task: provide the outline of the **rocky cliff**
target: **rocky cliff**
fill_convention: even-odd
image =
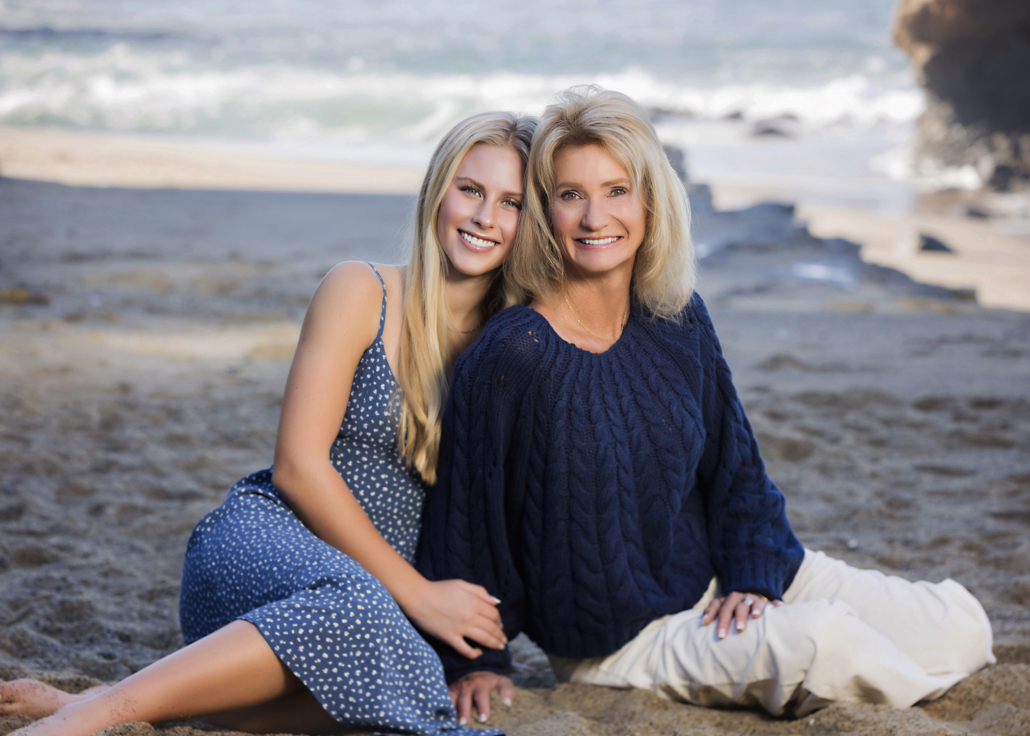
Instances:
[[[921,161],[944,166],[974,166],[985,183],[996,190],[1030,189],[1030,0],[900,0],[896,13],[894,39],[910,56],[919,79],[927,91],[927,109],[919,123],[920,146],[918,154]]]

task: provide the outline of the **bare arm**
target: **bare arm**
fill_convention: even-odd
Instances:
[[[273,483],[311,532],[357,561],[385,586],[400,606],[420,627],[451,644],[466,656],[474,657],[481,653],[464,642],[465,635],[487,646],[502,648],[505,642],[494,600],[483,588],[457,580],[429,582],[395,551],[379,533],[329,460],[329,451],[342,422],[358,361],[377,336],[383,287],[366,264],[348,263],[335,267],[320,284],[309,306],[285,389],[274,458]]]

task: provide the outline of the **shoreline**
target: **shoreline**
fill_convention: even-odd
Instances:
[[[0,126],[0,177],[47,182],[79,187],[264,191],[372,194],[417,194],[424,171],[416,168],[322,160],[255,151],[209,142],[196,142],[182,137],[76,131],[6,126]]]

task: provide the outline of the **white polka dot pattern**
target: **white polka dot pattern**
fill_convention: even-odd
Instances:
[[[271,468],[246,476],[234,486],[224,504],[200,520],[188,543],[180,599],[180,619],[185,640],[190,643],[240,618],[256,625],[275,653],[341,725],[360,727],[375,733],[470,734],[501,733],[457,726],[439,657],[414,628],[383,586],[357,562],[312,534],[292,512],[271,482]],[[409,561],[414,557],[425,490],[420,480],[406,470],[395,451],[397,385],[386,361],[381,337],[387,299],[385,287],[378,339],[363,355],[356,372],[344,422],[329,457],[385,539]]]
[[[385,284],[379,332],[375,341],[362,356],[355,372],[346,413],[336,440],[330,450],[330,459],[381,535],[409,562],[413,561],[419,533],[421,512],[425,497],[425,488],[419,476],[410,472],[396,452],[397,431],[400,414],[400,390],[386,358],[382,337],[386,306]]]

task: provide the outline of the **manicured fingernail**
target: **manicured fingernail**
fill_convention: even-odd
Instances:
[[[745,620],[738,620],[736,623],[736,627],[738,631],[744,631],[745,629],[746,624]]]
[[[728,631],[725,629],[719,629],[718,634],[719,639],[724,639],[727,637]]]
[[[481,723],[485,723],[487,719],[486,715],[481,713],[479,716],[479,720]]]
[[[501,602],[502,601],[498,598],[493,596],[491,596],[491,599],[494,604],[500,604]]]
[[[511,698],[506,697],[502,699],[502,701],[506,707],[510,707],[512,706],[512,702]]]
[[[753,618],[757,618],[762,615],[762,611],[760,610],[755,610],[751,613]]]
[[[467,717],[460,717],[458,721],[459,725],[466,725],[468,721]]]

